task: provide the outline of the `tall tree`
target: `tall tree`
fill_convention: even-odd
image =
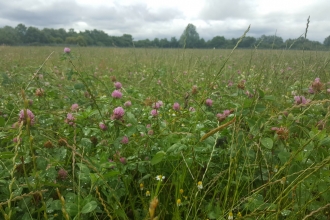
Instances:
[[[178,39],[177,41],[176,37],[171,37],[170,43],[170,47],[175,48],[177,48],[179,44]]]
[[[23,24],[18,24],[15,28],[16,31],[19,38],[20,42],[23,42],[23,40],[25,36],[27,31],[27,27]]]
[[[183,32],[180,38],[179,45],[185,48],[193,48],[198,46],[199,39],[199,35],[197,31],[196,32],[196,27],[192,24],[188,24],[184,31]]]
[[[9,26],[4,26],[6,27],[0,28],[0,44],[4,44],[13,45],[18,44],[20,40],[19,41],[19,36],[17,35],[17,31],[13,28]]]
[[[325,47],[326,46],[330,46],[330,36],[329,36],[325,38],[323,43]]]
[[[218,36],[214,37],[209,43],[209,46],[215,48],[219,48],[224,46],[226,42],[225,38],[222,36]]]

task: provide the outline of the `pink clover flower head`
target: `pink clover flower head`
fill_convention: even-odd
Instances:
[[[321,91],[323,87],[323,83],[321,83],[320,78],[315,78],[315,79],[311,86],[315,92],[319,92]]]
[[[156,109],[152,109],[154,110],[151,110],[151,115],[154,117],[158,115],[158,113]]]
[[[230,110],[224,110],[223,113],[225,116],[229,116],[230,114]]]
[[[126,164],[127,162],[125,157],[120,157],[120,159],[119,159],[122,164]]]
[[[122,84],[119,82],[115,82],[114,85],[117,90],[122,88]]]
[[[64,53],[70,53],[71,51],[71,49],[67,47],[64,48]]]
[[[177,102],[173,104],[173,108],[175,111],[179,111],[180,109],[180,107],[179,102],[178,104]]]
[[[72,121],[75,120],[74,115],[73,117],[72,113],[68,113],[67,115],[67,119]]]
[[[120,119],[124,116],[125,112],[123,108],[122,107],[118,107],[114,109],[113,112],[112,116],[110,117],[113,119]]]
[[[231,81],[228,82],[228,87],[229,87],[233,86],[233,82]]]
[[[74,124],[75,119],[72,113],[68,113],[67,116],[67,118],[65,120],[66,123],[72,126],[75,124],[75,122]]]
[[[19,138],[19,140],[16,136],[14,139],[13,137],[13,142],[16,143],[18,143],[20,141],[21,143],[22,139],[23,138]]]
[[[205,104],[210,107],[212,106],[213,102],[211,99],[206,99]]]
[[[127,136],[124,136],[121,141],[122,144],[128,144],[129,140]]]
[[[314,91],[312,87],[309,87],[308,91],[310,94],[314,94]]]
[[[310,100],[305,98],[304,96],[294,96],[295,104],[297,105],[304,104],[302,105],[309,103],[310,101]]]
[[[326,93],[330,93],[330,89],[325,90],[328,92]]]
[[[219,121],[222,121],[226,119],[226,116],[227,118],[230,114],[230,110],[224,110],[222,114],[220,113],[219,112],[216,116]]]
[[[125,107],[130,107],[132,105],[131,101],[126,101],[124,104]]]
[[[62,168],[58,171],[58,179],[65,180],[66,179],[68,174],[67,171]]]
[[[107,130],[107,126],[103,123],[100,123],[99,125],[100,129],[104,131]]]
[[[77,111],[79,107],[80,106],[76,103],[74,104],[72,104],[71,109],[73,111]]]
[[[155,133],[154,132],[153,130],[149,130],[148,133],[149,136],[151,136]]]
[[[154,103],[152,107],[155,109],[159,109],[161,106],[162,105],[158,102]]]
[[[122,97],[122,93],[118,90],[114,90],[112,93],[112,97],[114,98],[118,98],[118,99]]]
[[[226,117],[226,115],[220,113],[219,112],[216,116],[219,121],[223,121]]]
[[[195,108],[191,107],[190,106],[189,111],[194,112],[195,112]]]
[[[30,119],[30,124],[33,125],[34,125],[35,121],[35,117],[31,110],[27,109],[26,110],[26,116],[28,117],[25,117],[25,115],[24,110],[21,110],[19,114],[19,122],[24,121],[24,123],[26,123],[28,118]]]

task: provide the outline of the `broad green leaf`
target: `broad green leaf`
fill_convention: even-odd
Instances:
[[[164,151],[160,151],[156,153],[154,157],[153,157],[151,161],[151,165],[154,165],[162,161],[162,160],[166,154]]]
[[[262,138],[261,141],[262,146],[263,146],[268,149],[272,149],[273,145],[273,140],[270,138]]]
[[[97,206],[97,203],[94,201],[92,201],[88,203],[82,208],[81,213],[85,214],[88,213],[92,212]]]
[[[68,203],[65,203],[65,208],[70,217],[77,215],[78,213],[78,205],[75,203],[71,203],[72,202]]]

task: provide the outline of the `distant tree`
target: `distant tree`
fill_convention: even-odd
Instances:
[[[256,38],[248,36],[246,36],[239,45],[239,47],[244,48],[248,48],[253,47],[253,46],[255,43],[256,42]]]
[[[325,38],[323,43],[325,47],[326,46],[330,46],[330,36],[329,36]]]
[[[198,43],[198,47],[201,48],[205,48],[206,46],[206,40],[205,42],[204,38],[201,38]]]
[[[23,42],[26,43],[41,43],[41,42],[43,39],[42,35],[41,37],[41,32],[38,28],[34,27],[30,27],[32,26],[28,27],[25,35],[24,38]]]
[[[198,46],[199,36],[198,32],[196,31],[196,27],[192,24],[188,24],[184,31],[183,32],[180,38],[179,44],[181,47],[188,48],[193,48]]]
[[[16,30],[13,28],[9,26],[4,26],[6,27],[0,28],[0,44],[14,45],[19,43],[20,41],[19,37]]]
[[[125,34],[121,36],[122,41],[122,45],[120,46],[128,47],[132,46],[133,39],[132,35],[128,34]]]
[[[215,48],[219,48],[224,46],[226,42],[225,38],[222,36],[217,36],[215,37],[210,41],[208,45],[210,46],[208,47]]]
[[[166,48],[170,47],[170,42],[166,39],[168,38],[164,38],[159,41],[159,46],[163,48]]]
[[[283,40],[282,38],[275,35],[271,35],[267,36],[266,35],[262,35],[257,41],[259,42],[261,41],[260,47],[263,48],[278,48],[283,47]]]
[[[177,39],[175,38],[177,37],[172,37],[170,41],[170,47],[175,48],[177,48],[179,45],[179,43]]]
[[[155,38],[153,41],[153,45],[156,47],[160,46],[159,45],[159,38]]]
[[[23,24],[18,24],[15,28],[16,31],[19,39],[21,41],[19,42],[23,42],[23,40],[25,36],[27,31],[27,27]]]

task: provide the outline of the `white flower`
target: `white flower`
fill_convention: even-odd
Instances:
[[[165,176],[159,175],[157,175],[156,178],[156,180],[161,181],[165,179]]]
[[[202,181],[199,181],[197,184],[197,186],[199,190],[203,189],[203,186]]]
[[[228,220],[233,220],[234,219],[233,214],[231,211],[228,216]]]

